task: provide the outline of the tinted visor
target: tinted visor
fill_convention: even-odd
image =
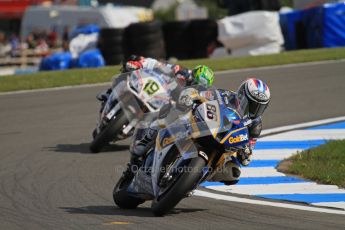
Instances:
[[[261,104],[254,101],[249,101],[249,115],[251,118],[255,118],[262,115],[267,107],[268,106],[268,102],[267,104]]]
[[[244,115],[247,114],[252,118],[255,118],[262,115],[267,107],[268,105],[268,103],[264,104],[261,104],[257,102],[250,100],[245,96],[243,96],[242,98],[241,96],[240,104],[241,110]]]

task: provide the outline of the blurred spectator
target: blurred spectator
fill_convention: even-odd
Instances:
[[[68,26],[65,26],[64,29],[62,37],[62,47],[64,51],[68,51],[69,49],[69,34],[70,30]]]
[[[20,51],[20,41],[17,35],[16,34],[12,34],[10,37],[9,42],[11,46],[11,56],[14,57],[19,55]]]
[[[47,34],[47,42],[50,48],[57,48],[58,44],[58,35],[55,28],[52,31]]]
[[[47,41],[48,33],[46,30],[41,30],[38,35],[38,40],[42,39],[46,41]]]
[[[35,49],[37,45],[37,41],[36,41],[33,33],[30,33],[26,39],[27,47],[30,49]]]
[[[3,57],[9,54],[11,50],[11,46],[8,42],[6,38],[6,37],[5,33],[1,32],[0,33],[0,56]]]
[[[45,39],[41,38],[38,41],[37,45],[35,49],[35,51],[43,56],[46,56],[49,52],[49,47]]]

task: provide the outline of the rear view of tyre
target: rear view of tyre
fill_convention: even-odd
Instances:
[[[157,58],[165,58],[166,54],[165,53],[165,45],[161,25],[161,23],[156,21],[152,21],[154,22],[134,23],[132,24],[125,29],[126,53],[125,51],[127,57],[134,54],[146,57]]]
[[[105,60],[107,66],[108,65],[115,65],[120,63],[123,61],[124,57],[125,46],[124,41],[124,29],[104,28],[100,30],[100,32],[98,44],[98,48],[99,48]]]
[[[162,194],[160,197],[156,198],[152,201],[152,206],[151,206],[153,213],[157,216],[162,216],[168,212],[172,209],[186,196],[188,192],[192,191],[197,185],[197,184],[201,178],[202,174],[202,170],[206,164],[205,160],[200,157],[192,159],[188,165],[187,170],[184,171],[177,180],[166,193]]]
[[[168,59],[169,58],[174,57],[180,59],[189,59],[191,54],[193,50],[193,42],[192,38],[193,38],[190,34],[190,22],[188,21],[174,21],[172,22],[167,22],[163,24],[162,28],[164,36],[166,51]]]
[[[119,111],[121,112],[116,116],[116,118],[112,120],[108,123],[106,127],[104,127],[98,135],[96,135],[90,146],[90,151],[94,153],[97,153],[101,151],[103,147],[104,147],[110,143],[108,142],[115,141],[117,136],[122,133],[123,127],[128,124],[128,120],[123,111]]]
[[[190,28],[190,32],[193,38],[193,51],[191,55],[191,58],[207,58],[209,55],[209,47],[216,44],[218,35],[218,26],[216,21],[215,20],[207,19],[202,19],[198,20],[195,20],[191,21]]]

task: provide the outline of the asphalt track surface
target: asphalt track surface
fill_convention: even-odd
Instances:
[[[154,229],[344,229],[345,219],[343,215],[328,214],[248,204],[235,203],[199,197],[194,197],[183,200],[172,213],[164,217],[158,218],[152,215],[149,208],[149,202],[135,210],[121,210],[114,206],[111,195],[114,184],[118,179],[129,157],[128,150],[128,141],[124,141],[99,154],[90,154],[87,149],[91,138],[90,133],[94,126],[98,104],[95,99],[95,94],[106,87],[90,87],[44,92],[0,95],[0,229]],[[344,99],[345,95],[345,62],[267,69],[240,71],[217,75],[216,87],[233,89],[237,87],[242,80],[249,76],[258,76],[270,85],[272,93],[272,103],[266,114],[264,121],[264,129],[345,115]]]

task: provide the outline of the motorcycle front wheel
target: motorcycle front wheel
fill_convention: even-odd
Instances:
[[[134,209],[139,205],[145,202],[145,200],[131,196],[128,194],[127,189],[131,182],[131,180],[126,180],[124,176],[123,175],[115,186],[113,190],[113,199],[115,204],[119,207],[123,209]]]
[[[151,205],[152,211],[156,216],[162,216],[167,213],[172,209],[191,191],[196,187],[198,183],[202,176],[202,169],[205,167],[206,163],[204,159],[200,157],[196,157],[191,160],[188,165],[187,170],[184,170],[175,183],[172,184],[168,191],[153,200]]]
[[[101,151],[103,147],[104,147],[110,143],[111,141],[115,141],[118,135],[122,133],[123,127],[129,123],[127,118],[122,110],[121,110],[115,118],[115,119],[111,120],[100,132],[100,133],[95,136],[89,148],[92,153],[97,153]]]

